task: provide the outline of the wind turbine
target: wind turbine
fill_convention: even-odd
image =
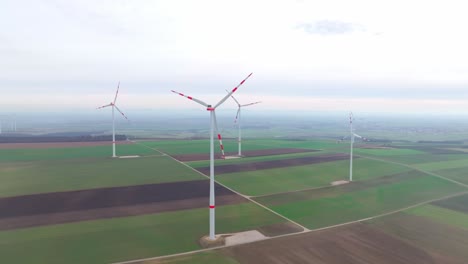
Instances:
[[[238,129],[238,156],[242,156],[241,151],[241,108],[261,103],[260,101],[255,102],[247,104],[241,105],[232,94],[231,96],[238,106],[238,109],[235,120],[234,122],[237,123]],[[230,92],[226,90],[228,93]]]
[[[251,73],[243,80],[213,107],[213,106],[193,97],[185,95],[181,93],[171,90],[174,93],[178,94],[206,107],[206,108],[210,113],[210,188],[209,209],[210,217],[209,224],[210,222],[209,239],[211,240],[215,240],[215,204],[214,181],[214,129],[216,129],[217,134],[223,158],[224,158],[224,147],[223,147],[221,135],[219,134],[217,124],[215,112],[216,108],[222,104],[253,74]]]
[[[116,106],[116,102],[119,91],[120,82],[119,81],[118,85],[114,100],[114,101],[109,103],[109,104],[99,107],[96,109],[100,109],[108,107],[112,107],[112,140],[113,152],[113,156],[111,157],[116,157],[116,151],[115,132],[115,114],[114,116],[115,108],[125,119],[129,120],[128,119],[122,111]]]
[[[352,112],[351,111],[349,116],[350,124],[350,138],[351,136],[350,143],[350,164],[349,179],[350,183],[353,179],[353,150],[354,138],[356,137],[361,138],[363,137],[359,135],[354,133],[353,124],[354,117]]]

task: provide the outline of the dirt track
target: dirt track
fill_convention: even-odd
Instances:
[[[79,147],[102,146],[111,145],[113,142],[105,141],[98,141],[94,142],[59,142],[37,143],[0,143],[0,149],[39,149],[58,148]],[[116,144],[119,145],[130,144],[134,144],[130,141],[117,141]]]
[[[208,179],[199,181],[193,181],[144,185],[126,187],[106,188],[77,191],[51,193],[2,198],[0,200],[0,230],[47,224],[52,224],[131,215],[135,215],[195,208],[208,207],[209,183]],[[218,205],[223,205],[241,203],[247,200],[225,188],[216,184],[215,190]]]
[[[306,157],[294,158],[278,160],[256,162],[240,164],[232,164],[220,165],[215,167],[215,172],[218,174],[232,173],[250,171],[278,168],[294,166],[298,166],[305,165],[327,162],[350,159],[348,154],[328,154],[330,155],[325,155]],[[199,168],[195,168],[206,175],[210,174],[209,173],[209,167],[203,167]]]
[[[388,264],[436,264],[434,263],[447,264],[437,260],[430,253],[408,243],[387,234],[379,230],[363,224],[355,224],[355,225],[328,230],[255,243],[254,246],[249,244],[224,249],[219,252],[232,257],[240,263],[272,264],[303,263],[326,264],[365,264],[369,263]]]
[[[297,153],[316,152],[317,150],[308,149],[292,148],[281,148],[277,149],[269,149],[257,150],[243,151],[243,156],[250,157],[262,156],[277,155],[290,154]],[[175,158],[180,161],[187,162],[192,161],[209,160],[209,154],[202,154],[198,153],[196,154],[171,155]],[[230,152],[226,153],[227,156],[234,155],[232,156],[239,154],[236,152]],[[219,153],[215,154],[215,159],[221,159],[221,155]]]

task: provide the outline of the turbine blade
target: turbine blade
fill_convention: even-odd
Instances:
[[[112,104],[107,104],[109,105],[105,105],[97,108],[95,109],[101,109],[107,107],[112,106]]]
[[[357,134],[353,133],[354,136],[359,138],[363,138],[363,137]]]
[[[119,92],[120,82],[119,80],[117,89],[113,103],[115,104],[117,99],[118,94]]]
[[[232,91],[228,93],[225,97],[214,106],[215,109],[227,100],[228,96],[229,98],[242,84],[254,73],[250,73],[246,78],[239,83],[240,84],[236,86],[236,87],[232,89]]]
[[[220,148],[222,155],[222,159],[225,159],[224,147],[222,142],[222,138],[219,132],[217,122],[215,111],[213,111],[214,122],[215,124],[215,128],[219,142],[220,146]]]
[[[128,120],[127,116],[115,105],[114,104],[115,108],[119,111],[117,112],[121,112],[120,113],[124,118]]]
[[[206,107],[208,107],[210,106],[206,103],[198,99],[192,97],[173,90],[170,91],[176,94],[180,94],[178,95],[185,97],[202,105]]]
[[[262,102],[260,101],[256,102],[243,105],[241,105],[242,107],[254,105]]]
[[[240,111],[240,107],[239,107],[236,115],[234,123],[238,123],[237,122],[239,115]]]
[[[242,106],[240,104],[232,94],[231,95],[231,96],[235,102],[236,102],[239,107]],[[226,88],[226,92],[229,93],[229,92]]]

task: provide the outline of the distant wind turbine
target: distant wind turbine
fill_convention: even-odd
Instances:
[[[241,105],[232,94],[231,96],[234,101],[235,101],[238,106],[238,110],[234,122],[237,123],[238,129],[238,156],[242,156],[241,149],[241,108],[261,103],[260,101],[255,102],[247,104]],[[229,92],[228,90],[227,92]]]
[[[108,104],[97,108],[98,109],[100,109],[108,107],[112,107],[112,141],[113,153],[112,157],[116,157],[116,150],[115,131],[115,115],[114,113],[115,109],[126,119],[128,120],[127,116],[117,107],[116,102],[118,96],[120,84],[120,82],[119,81],[118,85],[114,100],[114,101]]]
[[[210,215],[209,224],[210,222],[209,239],[211,240],[215,240],[215,204],[214,181],[214,129],[216,129],[220,146],[222,153],[224,159],[224,147],[223,147],[221,135],[219,134],[217,124],[215,112],[216,108],[222,104],[253,74],[251,73],[233,89],[213,107],[213,106],[202,101],[198,99],[186,95],[173,90],[170,90],[174,93],[178,94],[204,106],[210,113],[210,121],[211,119],[210,128],[210,190],[209,209]]]
[[[352,112],[351,111],[349,116],[350,124],[350,138],[351,136],[350,145],[350,164],[349,179],[350,183],[353,179],[353,149],[354,141],[355,137],[362,138],[364,138],[359,135],[354,133],[353,124],[354,117]]]

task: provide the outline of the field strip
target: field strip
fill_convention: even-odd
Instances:
[[[317,232],[336,228],[363,222],[383,217],[401,212],[410,209],[427,204],[434,202],[451,198],[463,195],[468,194],[468,191],[467,191],[457,193],[434,199],[422,202],[393,211],[362,219],[352,221],[335,225],[314,229],[308,229],[302,232],[285,234],[273,237],[267,237],[259,241],[255,241],[243,243],[242,245],[248,244],[252,244],[258,242],[286,237],[299,235],[307,233]],[[168,255],[148,258],[139,259],[112,263],[115,264],[131,264],[140,262],[157,260],[176,257],[184,256],[220,249],[237,246],[242,244],[238,244],[236,245],[227,245],[197,250],[191,251]]]
[[[287,194],[299,192],[316,190],[330,188],[337,187],[338,185],[337,186],[329,185],[323,185],[325,186],[321,186],[308,188],[297,190],[287,191],[283,192],[279,192],[267,194],[264,194],[256,196],[249,196],[247,197],[255,198],[259,198],[269,196],[284,194]],[[355,182],[359,182],[364,181],[362,180],[360,181],[352,181]]]
[[[468,184],[465,184],[449,178],[443,176],[432,172],[423,170],[412,166],[407,164],[401,163],[383,159],[372,157],[360,155],[355,155],[357,156],[369,159],[380,161],[393,164],[404,166],[411,169],[416,170],[429,175],[440,178],[445,180],[456,184],[464,187],[468,188]]]
[[[222,184],[215,180],[216,183],[244,198],[257,205],[278,216],[304,229],[301,233],[308,231],[309,229],[290,219],[267,207],[259,203],[248,196],[242,194]],[[155,148],[150,147],[143,144],[140,145],[142,145],[166,155],[177,162],[199,174],[209,179],[210,177],[206,175],[185,163],[180,161],[169,155]],[[141,143],[135,142],[139,145]]]

